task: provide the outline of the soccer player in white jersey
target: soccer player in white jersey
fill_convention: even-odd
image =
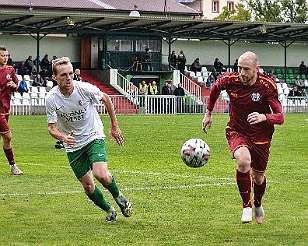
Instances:
[[[124,139],[117,121],[112,102],[109,96],[101,91],[95,86],[89,83],[77,81],[73,81],[73,67],[69,58],[63,57],[53,61],[52,65],[53,79],[57,81],[58,85],[52,88],[48,94],[46,100],[46,104],[48,123],[48,130],[51,136],[65,143],[66,151],[70,165],[76,176],[81,183],[88,197],[99,207],[107,213],[106,218],[106,222],[115,222],[117,214],[115,209],[105,200],[101,190],[95,185],[93,176],[110,192],[121,210],[122,214],[126,217],[130,217],[132,213],[132,207],[130,203],[120,191],[112,174],[108,171],[107,164],[107,157],[105,145],[105,137],[103,125],[98,113],[93,105],[100,102],[104,103],[111,121],[110,138],[115,138],[119,146],[124,145]]]

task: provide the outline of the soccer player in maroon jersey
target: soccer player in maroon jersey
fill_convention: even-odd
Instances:
[[[230,118],[226,128],[226,137],[231,151],[237,162],[236,181],[243,204],[243,211],[241,220],[244,224],[252,221],[252,204],[253,202],[255,219],[257,223],[262,224],[264,220],[264,212],[261,201],[266,189],[266,180],[265,173],[268,161],[271,140],[274,132],[274,124],[282,124],[284,121],[284,116],[282,111],[282,107],[278,99],[278,94],[276,84],[268,77],[259,72],[259,64],[257,55],[252,52],[246,52],[239,57],[238,64],[238,72],[226,72],[215,82],[212,88],[208,105],[202,124],[204,132],[207,133],[207,127],[210,128],[212,124],[212,113],[215,103],[219,96],[222,90],[226,90],[230,98]],[[253,201],[251,201],[251,189],[254,189]]]
[[[23,173],[20,169],[16,166],[14,158],[14,154],[11,143],[12,135],[9,127],[8,122],[10,111],[10,103],[12,92],[17,90],[18,84],[18,80],[16,76],[15,71],[13,67],[7,64],[8,58],[8,51],[5,46],[0,46],[0,135],[3,139],[3,149],[7,159],[10,165],[12,173],[15,175],[19,175]]]

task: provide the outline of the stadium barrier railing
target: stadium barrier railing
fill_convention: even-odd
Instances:
[[[116,114],[203,114],[205,113],[209,98],[208,96],[194,97],[185,96],[181,97],[163,95],[147,96],[130,94],[126,95],[109,95],[114,105]],[[12,98],[11,103],[11,115],[42,115],[46,114],[45,102],[45,98],[16,99]],[[299,113],[308,112],[308,97],[287,97],[282,101],[283,111],[285,113]],[[222,97],[217,100],[214,110],[214,113],[228,113],[228,100],[226,100]],[[107,114],[104,104],[96,104],[95,106],[99,114]]]

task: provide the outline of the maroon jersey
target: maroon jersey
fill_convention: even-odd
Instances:
[[[215,103],[219,96],[221,90],[226,90],[230,98],[230,119],[227,126],[249,137],[254,142],[270,142],[272,135],[274,132],[274,124],[282,124],[284,121],[284,117],[282,111],[282,107],[278,98],[278,94],[276,84],[268,77],[258,72],[258,77],[255,83],[251,86],[244,85],[240,79],[240,74],[236,72],[231,73],[226,72],[214,83],[210,95],[210,100],[207,109],[212,112]],[[253,112],[257,112],[266,115],[267,120],[257,124],[251,125],[247,120],[248,115]]]
[[[14,81],[17,86],[18,84],[18,80],[16,76],[15,71],[13,67],[9,65],[5,65],[3,69],[0,69],[0,115],[5,115],[9,114],[10,110],[10,102],[12,94],[13,91],[17,90],[17,88],[15,89],[9,86],[7,86],[7,84],[10,80]]]

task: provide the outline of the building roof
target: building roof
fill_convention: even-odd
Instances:
[[[43,0],[33,0],[29,1],[21,0],[16,0],[12,1],[6,0],[0,0],[0,7],[16,7],[28,10],[29,7],[32,6],[33,10],[38,9],[46,8],[61,9],[69,9],[73,10],[76,9],[100,11],[112,10],[113,11],[131,11],[136,9],[141,12],[150,13],[150,12],[159,13],[169,12],[172,13],[177,13],[185,15],[196,15],[201,14],[197,11],[187,6],[177,2],[174,0],[153,0],[149,1],[141,0],[135,0],[131,1],[127,0],[76,0],[55,0],[51,1]]]
[[[102,1],[96,0],[55,0],[48,2],[44,0],[32,0],[31,11],[29,11],[30,5],[24,5],[26,1],[22,0],[8,1],[0,0],[0,32],[12,34],[29,33],[40,33],[44,34],[57,33],[70,33],[99,35],[103,34],[144,35],[150,35],[171,38],[185,38],[207,40],[205,39],[228,40],[249,40],[267,42],[306,42],[308,39],[308,24],[282,23],[248,22],[242,21],[220,21],[195,19],[191,18],[196,11],[187,12],[179,15],[180,11],[184,11],[188,8],[182,4],[176,5],[176,1],[172,0],[167,0],[167,6],[175,6],[169,13],[165,13],[161,10],[164,5],[163,0],[139,1],[133,1],[138,5],[137,9],[140,13],[140,17],[129,17],[131,1],[122,1],[106,0]],[[152,9],[159,12],[143,12],[143,8],[147,10]],[[124,6],[119,6],[121,2]]]

